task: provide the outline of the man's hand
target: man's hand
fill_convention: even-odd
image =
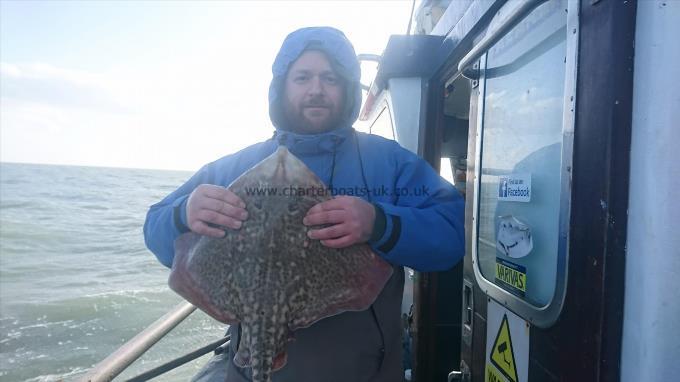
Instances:
[[[214,227],[219,226],[235,229],[239,229],[248,215],[245,209],[245,204],[238,196],[228,189],[219,186],[207,184],[201,184],[190,195],[186,205],[187,225],[190,230],[198,234],[214,237],[223,237],[226,232],[222,229]]]
[[[303,220],[304,225],[318,225],[333,224],[328,227],[309,231],[308,236],[313,239],[319,239],[323,245],[333,248],[343,248],[358,243],[366,242],[371,237],[376,215],[374,206],[360,198],[349,196],[342,196],[317,204],[310,209]]]

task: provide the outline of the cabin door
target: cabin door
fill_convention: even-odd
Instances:
[[[549,1],[537,7],[480,56],[474,65],[472,79],[452,78],[445,85],[451,97],[461,88],[464,80],[471,84],[468,121],[469,135],[466,161],[452,166],[452,171],[464,170],[466,183],[466,251],[463,287],[461,358],[460,369],[449,374],[449,380],[497,382],[529,382],[532,335],[538,330],[550,328],[560,317],[566,292],[568,227],[570,213],[573,128],[573,99],[575,84],[575,63],[577,4],[564,1]],[[523,2],[508,2],[498,13],[485,32],[487,36],[502,30],[507,18]],[[455,111],[455,99],[451,99],[451,110]]]

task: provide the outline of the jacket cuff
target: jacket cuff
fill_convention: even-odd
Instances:
[[[371,236],[368,241],[371,244],[377,243],[384,235],[386,228],[386,218],[384,210],[377,204],[373,203],[375,211],[375,219]]]
[[[185,233],[191,230],[187,226],[186,206],[188,195],[185,195],[175,200],[172,205],[173,209],[173,220],[175,227],[179,233]]]
[[[379,207],[384,217],[385,221],[384,229],[380,237],[375,240],[369,241],[373,248],[385,254],[392,250],[397,244],[401,235],[401,218],[398,214],[393,214],[384,205],[376,203],[376,221]],[[377,236],[376,232],[373,233]]]

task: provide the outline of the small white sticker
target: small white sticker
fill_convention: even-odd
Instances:
[[[520,258],[528,255],[533,248],[533,242],[531,230],[528,224],[526,224],[511,215],[499,217],[496,247],[502,253],[512,258]]]
[[[499,177],[498,192],[498,200],[501,201],[530,202],[531,198],[531,174],[512,174]]]

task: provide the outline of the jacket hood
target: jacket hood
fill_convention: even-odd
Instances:
[[[362,97],[360,82],[361,70],[353,46],[341,31],[331,27],[309,27],[296,30],[287,36],[272,65],[273,78],[269,90],[269,112],[271,121],[277,130],[291,131],[286,118],[282,110],[281,103],[285,77],[290,66],[306,49],[310,48],[324,52],[331,61],[338,74],[346,80],[347,85],[345,97],[345,106],[342,120],[335,129],[345,128],[352,125],[358,117],[361,105]]]

